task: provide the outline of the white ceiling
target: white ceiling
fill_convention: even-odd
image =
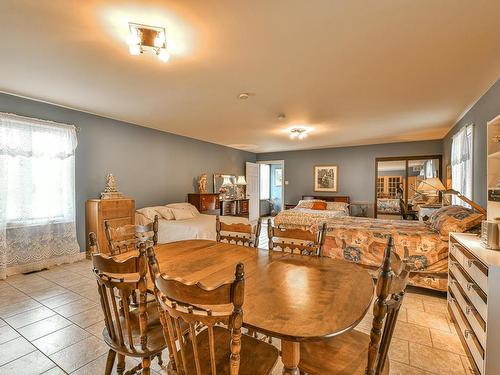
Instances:
[[[250,1],[216,0],[193,1],[1,0],[0,5],[0,90],[224,145],[247,145],[251,151],[261,152],[442,138],[463,112],[489,88],[500,75],[500,1],[440,0],[397,1],[333,0],[256,0]],[[152,55],[130,56],[125,43],[128,21],[166,27],[172,58],[166,65]],[[296,124],[305,124],[314,129],[306,140],[290,140],[285,131]],[[240,92],[256,93],[247,100],[236,99]],[[280,112],[287,114],[284,122],[276,119]]]

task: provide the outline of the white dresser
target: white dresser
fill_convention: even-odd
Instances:
[[[480,237],[472,234],[450,234],[448,302],[448,308],[471,363],[476,364],[475,373],[483,375],[495,375],[500,374],[500,252],[485,249],[481,244]]]

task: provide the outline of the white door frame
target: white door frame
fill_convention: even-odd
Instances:
[[[266,161],[258,161],[255,163],[260,164],[281,164],[282,168],[282,174],[283,182],[282,180],[281,199],[281,211],[284,211],[285,207],[284,197],[285,195],[285,167],[285,161],[283,160],[270,160]],[[259,187],[260,185],[260,173],[259,175]],[[260,201],[260,195],[259,197],[259,203]]]

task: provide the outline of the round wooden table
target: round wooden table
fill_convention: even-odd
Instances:
[[[341,334],[352,329],[362,320],[372,301],[374,289],[373,282],[368,272],[356,265],[345,261],[256,249],[242,246],[203,240],[187,240],[157,246],[156,253],[161,272],[173,277],[179,277],[191,281],[199,281],[208,286],[231,280],[238,262],[243,262],[245,269],[245,298],[243,308],[244,326],[280,339],[282,352],[283,374],[300,374],[297,367],[300,359],[300,341],[318,341]]]

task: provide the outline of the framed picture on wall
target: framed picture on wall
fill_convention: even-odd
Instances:
[[[282,169],[280,168],[274,170],[274,185],[277,187],[282,186]]]
[[[338,188],[338,165],[321,165],[319,166],[314,166],[314,192],[337,192]]]

